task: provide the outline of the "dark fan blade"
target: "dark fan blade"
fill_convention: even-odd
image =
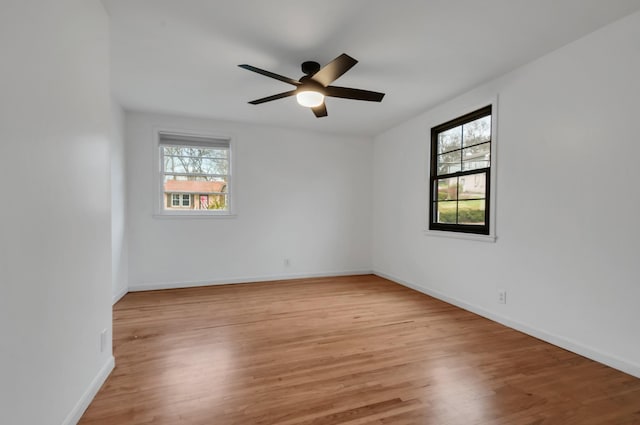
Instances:
[[[297,86],[301,84],[299,81],[277,74],[258,68],[245,64],[239,65],[239,67],[261,74],[281,81],[290,84]]]
[[[328,115],[325,103],[324,102],[320,105],[316,107],[312,108],[311,108],[316,117],[319,118],[324,117]]]
[[[320,83],[324,86],[327,86],[333,82],[359,62],[358,61],[344,53],[323,67],[316,73],[312,75],[312,79]]]
[[[255,105],[275,100],[291,96],[295,94],[297,90],[293,90],[291,91],[285,92],[259,99],[248,102],[249,103]]]
[[[327,96],[358,100],[381,102],[385,94],[383,93],[376,92],[365,90],[350,88],[333,86],[329,86],[324,89],[326,97]]]

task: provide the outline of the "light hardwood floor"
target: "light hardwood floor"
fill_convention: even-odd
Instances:
[[[381,278],[370,275],[206,287],[127,294],[114,308],[114,349],[117,366],[79,423],[83,425],[109,424],[282,425],[383,425],[433,424],[446,425],[495,424],[508,425],[621,425],[640,424],[640,380]]]

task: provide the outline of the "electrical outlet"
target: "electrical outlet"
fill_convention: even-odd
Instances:
[[[105,329],[101,331],[100,336],[100,352],[104,352],[106,348],[107,344],[107,329]]]
[[[506,290],[502,289],[498,290],[498,303],[502,304],[506,304],[507,297]]]
[[[285,258],[283,261],[285,267],[289,267],[290,265],[290,260],[289,258]]]

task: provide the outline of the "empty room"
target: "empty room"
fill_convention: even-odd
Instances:
[[[0,425],[640,425],[640,190],[633,188],[640,156],[640,0],[396,0],[272,0],[1,0],[0,5],[0,166],[5,204],[0,213]]]

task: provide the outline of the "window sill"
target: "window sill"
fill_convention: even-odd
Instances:
[[[431,237],[436,237],[458,239],[495,243],[497,239],[495,235],[482,235],[470,233],[456,232],[443,231],[437,230],[433,230],[425,229],[424,232],[425,235]]]
[[[196,219],[232,219],[237,217],[237,214],[231,213],[197,213],[174,211],[176,212],[170,212],[154,213],[152,218],[163,219],[175,219],[179,218]]]

